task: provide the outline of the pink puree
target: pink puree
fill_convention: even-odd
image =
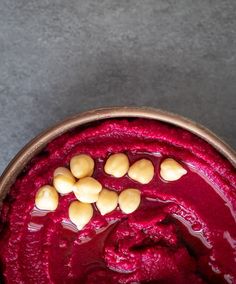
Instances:
[[[186,131],[163,123],[149,120],[134,119],[129,121],[125,120],[109,120],[65,134],[51,142],[40,155],[33,159],[14,184],[4,203],[0,219],[1,223],[0,256],[4,278],[7,283],[160,283],[236,283],[236,177],[234,168],[207,143]],[[96,167],[94,175],[104,186],[119,192],[128,187],[135,187],[142,191],[142,201],[138,210],[129,215],[125,215],[118,209],[103,217],[96,210],[91,222],[79,233],[68,219],[68,208],[71,201],[76,199],[73,194],[60,197],[59,207],[55,212],[44,214],[34,208],[34,196],[39,187],[45,184],[51,184],[53,172],[58,166],[67,166],[71,157],[79,153],[88,153],[95,159]],[[142,185],[126,177],[117,179],[105,174],[103,170],[104,163],[109,153],[126,152],[132,162],[143,157],[151,159],[155,167],[155,176],[149,184]],[[189,173],[176,182],[164,182],[159,175],[159,164],[164,157],[173,157],[182,163]]]

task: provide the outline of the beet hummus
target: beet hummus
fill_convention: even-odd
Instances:
[[[45,149],[30,162],[14,183],[1,208],[0,223],[0,258],[1,272],[4,283],[142,283],[236,283],[236,176],[234,167],[209,144],[186,130],[159,121],[138,119],[109,119],[76,129],[57,138],[48,144]],[[52,184],[53,172],[58,167],[68,167],[70,159],[74,156],[83,153],[90,155],[95,161],[93,177],[101,183],[104,187],[120,193],[126,188],[138,188],[141,193],[141,203],[137,210],[130,214],[124,214],[118,207],[102,217],[95,205],[92,220],[79,232],[67,216],[69,204],[76,199],[74,194],[61,195],[58,207],[54,212],[45,212],[35,209],[35,194],[40,187],[46,184]],[[150,160],[154,167],[154,176],[148,184],[142,184],[133,180],[127,175],[117,178],[104,173],[104,164],[108,156],[115,153],[126,153],[131,164],[142,158]],[[160,177],[160,163],[166,158],[172,158],[182,164],[187,173],[178,180],[167,182]]]

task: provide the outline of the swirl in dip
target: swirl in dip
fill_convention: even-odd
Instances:
[[[234,167],[210,145],[190,132],[168,124],[146,119],[110,119],[68,132],[49,143],[43,151],[30,162],[14,183],[2,206],[0,220],[0,259],[3,278],[6,283],[159,283],[236,283],[236,176]],[[83,229],[78,231],[75,225],[69,220],[68,209],[72,201],[76,200],[74,193],[60,195],[58,208],[50,213],[35,208],[35,195],[39,188],[46,184],[52,185],[53,171],[59,167],[68,167],[72,156],[84,153],[94,158],[95,166],[92,176],[106,188],[120,193],[127,188],[135,188],[141,191],[141,203],[135,212],[126,215],[119,207],[103,217],[93,203],[93,217]],[[118,178],[104,173],[104,166],[108,156],[115,153],[126,153],[131,165],[136,161],[144,158],[150,160],[154,167],[154,176],[149,183],[143,184],[131,179],[128,175]],[[160,175],[160,165],[165,158],[174,158],[188,172],[176,181],[165,181]]]

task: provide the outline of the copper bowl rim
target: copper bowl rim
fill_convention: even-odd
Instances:
[[[210,144],[224,156],[228,159],[233,166],[236,167],[236,152],[222,140],[209,130],[201,125],[190,120],[182,116],[158,109],[143,107],[110,107],[108,108],[103,108],[90,110],[71,117],[42,132],[23,147],[11,161],[1,176],[0,181],[0,201],[3,200],[8,191],[18,175],[23,169],[28,162],[46,146],[46,144],[67,131],[90,122],[111,118],[132,117],[144,118],[157,120],[175,125],[187,130],[195,134]]]

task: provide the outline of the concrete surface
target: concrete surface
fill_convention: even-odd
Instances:
[[[236,0],[216,0],[146,0],[142,1],[130,0],[83,1],[73,0],[1,0],[0,5],[0,142],[1,148],[0,173],[21,147],[42,130],[68,116],[92,108],[117,105],[150,106],[164,109],[184,115],[207,126],[232,146],[236,146]]]

